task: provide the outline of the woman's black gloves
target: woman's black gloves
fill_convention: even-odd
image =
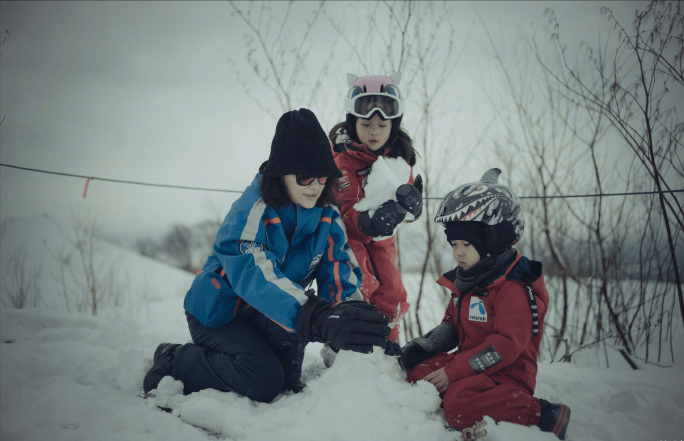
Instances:
[[[458,346],[459,341],[457,332],[452,325],[443,322],[425,335],[426,336],[416,338],[405,345],[402,351],[402,355],[399,357],[398,362],[403,371],[407,371],[439,352],[447,352]]]
[[[339,349],[365,353],[373,353],[373,346],[379,346],[386,350],[391,343],[386,337],[390,334],[389,317],[377,311],[376,305],[361,301],[350,301],[342,302],[334,306],[319,296],[313,294],[313,289],[306,292],[308,300],[301,308],[296,325],[296,331],[301,337],[311,341],[326,342]]]

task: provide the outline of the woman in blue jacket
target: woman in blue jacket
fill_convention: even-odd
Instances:
[[[233,204],[218,232],[213,251],[185,297],[184,306],[193,343],[182,345],[163,342],[155,351],[152,367],[143,380],[146,393],[156,388],[162,378],[168,375],[183,382],[185,394],[208,388],[235,392],[257,401],[270,402],[283,390],[299,391],[303,386],[300,379],[305,346],[309,341],[327,342],[341,349],[370,353],[374,345],[386,348],[387,353],[399,355],[399,347],[385,338],[389,335],[388,317],[378,312],[373,305],[360,301],[361,272],[347,242],[346,233],[338,210],[332,203],[334,183],[341,174],[334,162],[327,137],[314,114],[308,108],[285,113],[278,121],[268,161],[264,162],[252,183]],[[317,295],[309,287],[317,281]]]

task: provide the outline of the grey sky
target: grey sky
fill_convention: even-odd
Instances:
[[[0,48],[0,115],[7,115],[0,128],[0,163],[89,176],[187,186],[241,190],[248,185],[261,162],[267,158],[276,119],[259,108],[235,80],[229,59],[243,63],[245,54],[242,36],[247,30],[224,2],[1,2],[0,7],[0,32],[7,28],[12,35]],[[161,234],[174,223],[191,224],[209,217],[222,218],[237,195],[144,187],[93,180],[86,199],[82,198],[85,180],[29,172],[0,167],[0,218],[47,213],[68,219],[70,211],[86,211],[98,217],[103,232],[112,235]],[[541,29],[546,22],[543,13],[546,6],[554,8],[564,29],[582,37],[598,32],[600,2],[454,2],[460,27],[474,23],[473,7],[500,33],[507,36],[517,25],[527,30],[533,21]],[[329,80],[330,105],[340,109],[337,115],[342,116],[342,97],[346,89],[346,72],[332,72]],[[463,102],[479,99],[467,94],[477,89],[463,72],[454,73]],[[346,18],[362,13],[368,5],[362,2],[331,2]],[[474,43],[464,54],[467,69],[484,69],[480,52]],[[646,2],[606,2],[628,21],[634,10]],[[362,72],[352,64],[347,71],[361,75],[380,72]],[[313,41],[326,41],[325,33],[311,37]],[[326,132],[336,121],[322,121]],[[268,98],[268,90],[253,91]],[[474,40],[483,36],[474,31]]]

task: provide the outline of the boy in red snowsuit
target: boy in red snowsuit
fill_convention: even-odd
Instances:
[[[570,409],[562,404],[553,404],[533,396],[536,383],[537,360],[549,298],[542,273],[541,263],[529,260],[511,247],[521,238],[524,228],[519,199],[508,187],[497,184],[500,169],[491,169],[477,182],[458,187],[443,199],[434,221],[443,223],[458,266],[441,277],[437,283],[452,291],[452,296],[441,324],[424,336],[414,339],[404,347],[398,363],[408,372],[407,380],[413,382],[423,379],[433,384],[442,395],[445,417],[450,425],[460,430],[473,426],[486,415],[497,421],[505,421],[525,425],[537,425],[544,431],[551,431],[564,440],[570,416]]]

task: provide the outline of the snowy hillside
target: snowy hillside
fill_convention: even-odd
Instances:
[[[69,254],[69,235],[47,218],[8,223],[4,228],[1,245],[3,266],[18,248],[25,248],[32,263],[42,257],[39,304],[34,308],[16,309],[3,305],[0,314],[0,440],[144,440],[187,441],[208,439],[301,441],[342,440],[460,440],[459,433],[445,429],[438,394],[429,383],[407,384],[395,360],[379,352],[369,355],[341,352],[332,368],[326,369],[318,354],[321,344],[308,345],[302,380],[308,384],[301,394],[283,394],[270,404],[255,403],[234,394],[208,390],[185,397],[176,393],[180,385],[168,377],[162,382],[156,401],[174,409],[172,414],[159,410],[151,399],[137,398],[157,344],[164,341],[181,342],[190,341],[182,309],[183,296],[192,279],[192,275],[99,241],[98,263],[101,268],[114,267],[121,278],[110,281],[125,288],[118,306],[104,299],[97,317],[65,310],[63,288],[79,292],[82,288],[74,278],[72,287],[59,284],[60,269],[45,250],[46,243]],[[607,369],[571,364],[540,364],[536,395],[571,406],[570,439],[578,441],[615,441],[680,440],[684,435],[681,417],[684,413],[684,369],[680,359],[677,367],[666,369],[648,366],[634,372],[624,364]],[[556,437],[533,428],[489,421],[487,441],[550,441]],[[9,276],[2,266],[2,290]]]

